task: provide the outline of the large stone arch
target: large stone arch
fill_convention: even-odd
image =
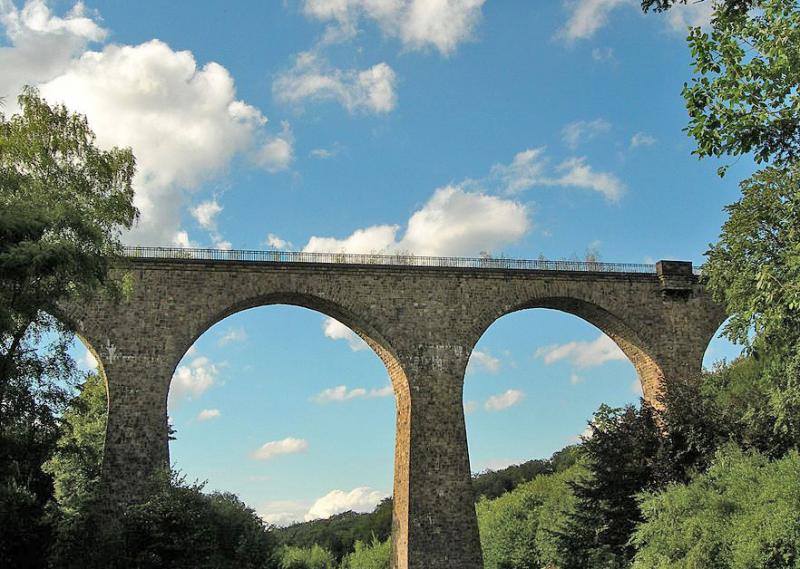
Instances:
[[[652,355],[652,349],[645,338],[622,318],[606,308],[588,300],[574,297],[542,296],[516,303],[497,307],[495,313],[489,312],[476,328],[477,334],[472,349],[491,326],[505,316],[515,313],[540,308],[553,310],[572,315],[593,325],[610,338],[621,350],[633,365],[640,381],[645,399],[655,404],[659,388],[664,380],[664,372]]]

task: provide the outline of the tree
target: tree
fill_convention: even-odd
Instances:
[[[159,480],[156,490],[143,503],[127,506],[115,523],[109,526],[109,520],[99,517],[93,507],[82,508],[74,515],[65,517],[59,529],[59,537],[51,562],[55,569],[278,569],[276,538],[259,516],[231,493],[203,494],[203,484],[186,482],[185,478],[173,473]]]
[[[628,542],[635,526],[641,520],[636,498],[637,494],[655,485],[656,460],[662,443],[660,428],[653,408],[644,402],[639,410],[631,405],[617,410],[602,404],[591,422],[591,436],[585,439],[583,446],[589,474],[571,484],[577,502],[574,510],[556,533],[559,561],[556,565],[562,569],[585,569],[626,567],[634,552]]]
[[[52,495],[52,479],[40,469],[51,453],[60,434],[60,416],[68,402],[78,377],[68,351],[72,328],[68,315],[61,312],[65,301],[77,299],[107,284],[109,256],[118,250],[120,231],[130,227],[138,213],[132,204],[134,160],[130,150],[99,150],[84,117],[70,113],[62,106],[51,107],[29,88],[18,97],[21,113],[8,117],[0,112],[0,487],[0,512],[23,512],[35,518],[0,525],[0,550],[28,551],[24,558],[0,558],[0,564],[21,567],[38,565],[48,542],[43,533],[23,532],[20,528],[46,525],[43,508]]]
[[[73,401],[63,417],[64,431],[58,441],[54,454],[44,466],[44,470],[54,478],[55,498],[66,515],[74,514],[90,500],[99,481],[107,417],[107,394],[104,379],[98,374],[88,374],[78,396]]]
[[[752,154],[758,163],[771,162],[777,165],[784,165],[798,158],[800,147],[800,95],[796,88],[800,78],[800,62],[797,57],[797,47],[800,43],[800,8],[794,0],[764,0],[756,2],[738,2],[740,9],[716,10],[710,34],[699,27],[692,28],[688,39],[696,75],[682,90],[690,118],[687,130],[698,144],[694,152],[698,157]],[[759,7],[758,11],[747,11],[749,5]],[[718,172],[723,176],[727,167],[721,167]]]
[[[583,465],[577,464],[565,471],[555,474],[542,474],[495,499],[481,499],[476,506],[485,569],[525,568],[534,569],[554,566],[558,560],[556,545],[553,538],[553,531],[562,525],[567,515],[574,511],[576,501],[569,485],[585,473]]]
[[[637,548],[633,569],[650,569],[654,567],[689,569],[700,567],[711,569],[790,568],[800,565],[800,533],[797,528],[800,508],[800,456],[792,451],[783,459],[771,462],[758,453],[746,453],[735,447],[728,447],[718,453],[713,465],[708,472],[695,478],[687,485],[674,485],[660,493],[643,494],[641,505],[645,521],[636,529],[633,541]]]
[[[724,303],[731,317],[723,330],[727,337],[745,345],[764,367],[765,392],[775,418],[773,434],[781,439],[784,448],[800,444],[800,308],[800,185],[800,164],[793,163],[785,167],[770,166],[741,184],[743,197],[727,208],[730,217],[723,226],[720,239],[708,252],[708,260],[704,269],[708,287],[717,299]]]
[[[389,538],[382,542],[373,536],[371,543],[366,543],[359,540],[355,544],[353,552],[344,558],[341,565],[342,569],[389,569],[391,558],[391,541]]]
[[[704,1],[713,2],[713,0],[684,0],[642,0],[641,4],[644,12],[652,10],[656,12],[663,12],[671,9],[676,5],[680,4],[685,5],[691,3],[703,2]],[[747,10],[758,4],[760,0],[720,0],[717,4],[730,11],[742,12]]]

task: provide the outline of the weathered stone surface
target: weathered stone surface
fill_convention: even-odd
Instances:
[[[274,303],[304,306],[336,318],[361,335],[385,363],[395,392],[397,415],[394,492],[393,566],[399,569],[441,568],[466,569],[483,567],[472,497],[462,397],[464,374],[470,352],[486,329],[502,315],[529,308],[543,307],[571,313],[590,322],[609,335],[636,366],[646,398],[652,400],[668,379],[697,372],[708,343],[726,316],[684,264],[661,263],[658,274],[641,274],[441,268],[370,265],[133,259],[118,271],[129,271],[135,283],[131,298],[117,303],[103,298],[80,309],[81,334],[94,352],[106,376],[109,393],[109,416],[102,478],[109,495],[119,501],[135,501],[143,494],[148,475],[168,465],[167,402],[170,380],[181,358],[198,337],[221,319],[245,309]]]

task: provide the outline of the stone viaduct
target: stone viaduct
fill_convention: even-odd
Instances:
[[[666,380],[699,372],[706,347],[726,316],[711,299],[688,263],[663,261],[655,266],[536,261],[311,254],[276,252],[144,249],[127,250],[114,271],[133,282],[131,295],[116,301],[104,297],[74,310],[78,331],[99,362],[107,381],[109,407],[102,481],[110,496],[119,501],[136,501],[144,492],[149,475],[169,465],[167,401],[171,378],[181,358],[200,335],[225,317],[246,309],[271,304],[288,304],[310,308],[341,321],[361,336],[384,362],[396,395],[396,441],[394,470],[393,567],[400,569],[477,569],[483,566],[473,501],[462,397],[465,368],[473,348],[486,329],[501,316],[520,310],[540,307],[567,312],[588,321],[612,338],[636,367],[646,399],[653,400]]]

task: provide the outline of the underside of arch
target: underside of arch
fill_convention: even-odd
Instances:
[[[629,326],[620,318],[600,306],[580,299],[559,297],[548,297],[533,300],[513,307],[499,314],[486,329],[503,316],[519,311],[537,308],[551,309],[577,316],[595,326],[613,340],[634,366],[642,387],[644,399],[654,405],[659,405],[658,398],[664,378],[664,372],[652,356],[651,351],[640,335]]]

